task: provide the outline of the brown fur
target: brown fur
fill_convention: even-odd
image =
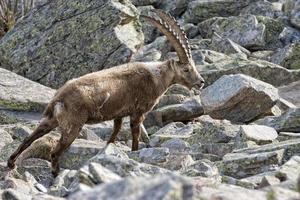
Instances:
[[[114,130],[110,139],[108,142],[114,142],[117,135],[121,127],[123,117],[130,116],[130,124],[132,132],[132,150],[138,150],[138,143],[140,135],[140,129],[146,113],[152,109],[167,89],[173,84],[178,83],[184,85],[189,88],[196,87],[201,88],[204,81],[195,68],[193,60],[189,57],[189,63],[172,60],[163,62],[143,63],[130,63],[97,72],[91,73],[69,81],[59,89],[54,97],[48,105],[44,112],[44,118],[38,127],[19,147],[11,156],[8,161],[8,167],[13,168],[17,157],[35,140],[46,134],[56,127],[60,127],[61,135],[60,141],[51,153],[52,165],[54,176],[59,172],[58,159],[63,152],[67,149],[79,134],[82,127],[85,123],[97,123],[114,119]]]

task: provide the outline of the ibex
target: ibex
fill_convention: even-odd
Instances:
[[[56,176],[59,171],[59,167],[58,160],[61,154],[68,148],[78,135],[83,125],[86,124],[97,123],[108,120],[114,120],[114,129],[108,143],[113,143],[121,127],[123,117],[130,116],[130,124],[132,135],[132,151],[138,150],[138,145],[140,134],[140,128],[146,113],[150,111],[170,86],[176,83],[181,84],[190,89],[192,88],[201,89],[204,84],[204,80],[197,71],[192,57],[190,47],[186,35],[174,18],[160,10],[153,10],[155,17],[141,15],[148,20],[162,32],[167,38],[174,48],[178,55],[179,61],[171,59],[164,62],[151,62],[147,63],[139,62],[129,63],[92,73],[87,74],[83,76],[69,81],[59,89],[44,111],[44,116],[39,125],[30,136],[28,136],[13,154],[9,157],[8,164],[9,169],[14,168],[17,157],[37,139],[48,133],[58,126],[61,132],[61,137],[57,145],[51,153],[52,172]]]

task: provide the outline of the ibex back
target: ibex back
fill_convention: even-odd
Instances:
[[[29,146],[37,139],[48,133],[55,128],[59,127],[61,134],[60,141],[51,153],[51,158],[53,174],[57,175],[59,171],[58,158],[68,148],[78,135],[83,125],[87,123],[97,123],[108,120],[114,119],[114,130],[108,143],[114,142],[121,127],[123,117],[130,116],[130,123],[132,134],[132,150],[138,150],[138,144],[140,133],[140,126],[144,119],[146,113],[150,111],[155,105],[159,99],[171,85],[176,83],[184,85],[190,89],[194,87],[199,90],[203,85],[204,81],[197,71],[191,56],[191,52],[188,41],[184,32],[175,20],[169,15],[159,10],[152,10],[157,17],[142,16],[156,26],[160,31],[164,33],[175,49],[179,58],[179,62],[172,59],[164,62],[136,63],[130,63],[97,72],[91,73],[69,81],[59,89],[44,111],[44,117],[39,125],[30,136],[26,138],[14,153],[9,157],[8,164],[8,168],[14,168],[17,157]]]

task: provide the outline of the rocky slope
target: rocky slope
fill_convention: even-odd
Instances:
[[[232,199],[293,200],[300,199],[300,60],[300,0],[242,0],[212,0],[208,1],[198,0],[105,0],[71,1],[53,0],[38,5],[8,33],[0,41],[0,197],[5,200],[56,199],[194,199]],[[155,61],[175,57],[173,50],[157,30],[143,21],[138,21],[138,12],[146,13],[153,8],[160,8],[173,14],[183,26],[189,38],[197,68],[206,80],[206,87],[199,96],[179,85],[172,86],[146,118],[139,151],[130,152],[131,140],[129,121],[125,120],[116,144],[105,145],[112,131],[112,121],[93,125],[86,125],[79,136],[60,160],[62,169],[55,179],[51,174],[49,154],[58,140],[60,133],[56,130],[34,142],[17,160],[17,168],[9,173],[6,166],[7,158],[36,126],[40,119],[42,110],[54,94],[55,89],[71,78],[129,61]]]

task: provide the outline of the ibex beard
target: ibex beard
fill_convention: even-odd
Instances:
[[[59,167],[58,160],[62,153],[68,148],[78,135],[84,124],[89,124],[110,120],[114,120],[114,129],[108,143],[114,142],[122,124],[122,118],[126,116],[130,116],[130,124],[132,135],[132,151],[138,150],[138,145],[140,134],[140,129],[146,113],[150,111],[169,87],[176,83],[181,84],[189,88],[201,89],[204,84],[204,80],[196,70],[194,62],[192,58],[189,44],[185,34],[173,17],[159,10],[152,10],[157,17],[141,16],[148,20],[162,32],[164,33],[173,46],[179,58],[179,62],[172,59],[162,62],[156,62],[144,63],[140,62],[130,63],[88,74],[78,78],[69,81],[59,89],[44,111],[44,116],[39,125],[30,136],[27,137],[18,148],[10,157],[7,164],[10,169],[14,168],[17,157],[37,139],[48,133],[58,126],[61,133],[59,142],[51,153],[52,172],[56,176],[59,171]]]

